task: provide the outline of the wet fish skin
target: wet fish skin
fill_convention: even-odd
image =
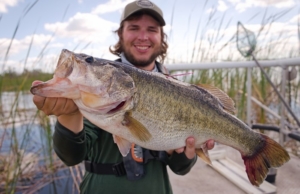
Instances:
[[[279,167],[289,160],[289,155],[277,142],[262,134],[254,132],[245,124],[233,115],[228,113],[233,110],[233,104],[230,98],[213,87],[203,85],[197,86],[175,80],[169,76],[141,70],[118,62],[95,58],[84,54],[76,54],[63,49],[53,79],[41,84],[31,87],[31,93],[47,97],[64,97],[73,99],[81,112],[86,118],[99,127],[113,134],[120,151],[124,156],[128,153],[132,142],[152,150],[170,150],[185,146],[185,139],[191,136],[195,137],[197,154],[210,161],[203,146],[208,139],[213,139],[218,142],[232,147],[240,151],[245,164],[248,177],[251,183],[258,186],[266,177],[269,167]]]

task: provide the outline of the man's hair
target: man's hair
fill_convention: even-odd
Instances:
[[[113,54],[119,56],[124,50],[122,43],[122,38],[123,40],[122,34],[124,26],[124,22],[126,21],[135,20],[140,18],[145,14],[149,15],[155,19],[156,21],[157,19],[148,13],[144,11],[140,11],[140,12],[135,13],[130,16],[125,20],[121,22],[120,26],[117,30],[113,31],[117,34],[118,34],[119,38],[118,42],[113,47],[109,47],[109,51]],[[161,32],[161,50],[159,55],[158,58],[161,63],[163,63],[166,57],[167,53],[168,46],[167,41],[167,35],[164,33],[163,28],[164,27],[160,26]]]

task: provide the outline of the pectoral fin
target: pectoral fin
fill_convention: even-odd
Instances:
[[[145,126],[131,116],[131,112],[126,112],[124,119],[122,123],[125,126],[129,129],[132,135],[141,141],[145,142],[150,140],[151,136],[152,137],[148,130],[144,127]]]
[[[116,143],[119,149],[119,150],[123,157],[127,156],[127,155],[129,152],[131,148],[131,143],[128,141],[127,140],[115,135],[113,135],[114,142]]]
[[[206,147],[206,144],[203,144],[201,147],[201,148],[196,149],[196,154],[205,162],[210,165],[212,165],[212,163],[209,157],[208,151]]]

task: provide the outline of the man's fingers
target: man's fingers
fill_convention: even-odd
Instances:
[[[54,99],[55,99],[55,103],[53,102],[52,102],[52,106],[53,106],[51,110],[51,114],[53,114],[57,116],[59,116],[64,113],[64,109],[66,105],[67,101],[67,99],[65,98],[52,98],[51,100],[54,101]]]
[[[54,114],[53,110],[55,109],[55,105],[56,105],[58,99],[56,98],[46,98],[44,105],[40,110],[42,110],[46,115],[50,115]]]
[[[43,108],[46,98],[44,97],[39,96],[35,95],[33,97],[33,101],[37,108],[39,109]]]
[[[56,116],[60,116],[62,114],[73,114],[77,112],[78,111],[79,111],[77,106],[74,102],[73,100],[64,98],[58,98],[56,103],[54,107],[53,108],[53,112]]]
[[[74,114],[79,112],[77,105],[75,104],[73,100],[65,98],[44,97],[42,97],[37,95],[33,95],[33,101],[37,108],[42,111],[47,115],[56,115],[54,116],[67,115]],[[32,82],[32,86],[35,86],[44,82],[37,80],[36,80]]]
[[[208,150],[210,150],[214,148],[215,142],[214,140],[209,140],[206,142],[206,146]]]
[[[73,100],[69,99],[68,98],[64,108],[66,112],[67,111],[70,113],[74,113],[78,111],[79,111],[77,106],[74,102]]]
[[[58,116],[63,115],[73,114],[79,111],[77,106],[74,102],[73,100],[64,98],[48,98],[35,95],[33,97],[33,101],[37,108],[42,111],[47,115],[54,115]]]
[[[187,137],[186,144],[185,153],[187,158],[192,159],[195,157],[195,139],[193,137],[189,137],[188,139]]]

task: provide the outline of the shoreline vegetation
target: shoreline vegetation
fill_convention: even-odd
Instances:
[[[22,74],[18,74],[14,72],[7,72],[0,75],[0,81],[1,91],[4,92],[10,92],[25,91],[29,91],[32,83],[34,80],[46,81],[52,78],[54,74],[49,73],[45,73],[41,71],[37,70],[29,71],[25,70]]]

